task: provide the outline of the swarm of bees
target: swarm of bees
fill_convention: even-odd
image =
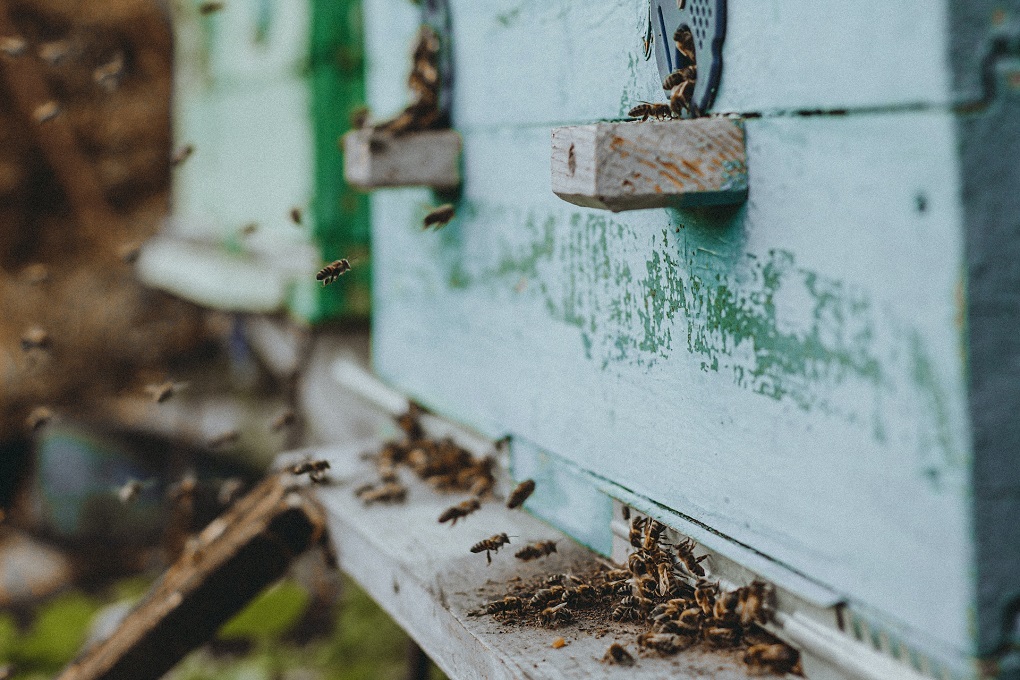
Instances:
[[[440,40],[434,30],[425,24],[419,30],[412,56],[412,67],[408,80],[408,86],[411,92],[411,103],[394,118],[373,125],[375,131],[398,135],[441,127],[444,123],[439,105],[440,85],[440,74],[438,66],[440,47]]]
[[[686,111],[693,118],[701,115],[700,109],[693,101],[697,78],[696,54],[693,34],[689,28],[682,26],[674,33],[674,42],[680,57],[678,68],[668,75],[662,83],[663,89],[670,93],[668,104],[642,102],[630,110],[628,114],[630,118],[637,118],[642,121],[652,118],[659,120],[683,116]]]

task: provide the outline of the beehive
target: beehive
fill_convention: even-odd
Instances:
[[[143,275],[151,283],[207,305],[228,310],[267,312],[287,309],[297,318],[318,321],[337,316],[367,316],[369,295],[367,199],[344,185],[337,139],[349,126],[350,113],[363,103],[363,79],[359,2],[247,0],[227,3],[218,11],[203,13],[200,1],[175,3],[175,139],[179,150],[190,146],[195,150],[175,171],[174,214],[164,240],[150,245],[141,262]],[[359,261],[360,267],[326,290],[317,284],[313,276],[323,263],[342,257]],[[300,225],[290,216],[297,208]]]
[[[711,112],[743,122],[747,163],[747,202],[721,207],[661,208],[614,214],[564,203],[550,191],[550,129],[621,119],[637,101],[664,101],[659,72],[641,44],[649,33],[649,4],[640,0],[486,3],[452,0],[453,124],[463,137],[463,185],[454,221],[437,233],[421,233],[421,218],[440,199],[419,188],[380,191],[373,194],[374,366],[381,378],[438,412],[494,438],[512,434],[512,470],[541,482],[529,508],[599,551],[611,552],[613,499],[661,518],[719,555],[773,581],[820,627],[818,649],[849,645],[808,669],[809,677],[905,677],[908,671],[948,677],[1016,676],[1020,599],[1020,464],[1020,343],[1018,339],[1020,119],[1019,3],[983,0],[834,3],[728,2],[719,91]],[[367,0],[368,101],[383,116],[403,106],[406,45],[420,20],[417,8],[388,0]],[[896,660],[892,671],[846,666],[866,646]]]

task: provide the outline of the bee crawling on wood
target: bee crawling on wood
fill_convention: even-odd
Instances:
[[[628,666],[633,666],[635,662],[633,655],[622,645],[618,643],[612,643],[602,658],[602,662]]]
[[[530,606],[536,609],[540,609],[549,603],[561,600],[566,590],[563,586],[552,586],[551,588],[538,590],[533,596],[529,602]]]
[[[423,231],[431,228],[437,230],[443,227],[451,221],[455,215],[455,206],[452,204],[444,204],[432,210],[424,217],[423,224]]]
[[[510,543],[508,535],[504,533],[494,535],[473,545],[470,549],[470,553],[479,553],[484,551],[486,555],[488,564],[491,564],[491,552],[498,552],[499,548]]]
[[[568,607],[566,602],[544,609],[539,615],[540,621],[546,625],[553,625],[557,623],[569,623],[573,622],[574,618],[572,611]]]
[[[438,518],[439,523],[451,522],[451,526],[454,526],[458,520],[467,516],[476,511],[480,508],[480,503],[477,498],[469,498],[461,503],[451,507],[444,511]]]
[[[658,120],[664,120],[672,117],[672,111],[669,104],[654,104],[646,102],[642,102],[628,111],[628,117],[633,118],[639,118],[641,122],[653,117]]]
[[[534,491],[536,486],[533,480],[529,479],[523,481],[515,487],[508,497],[506,505],[507,509],[514,509],[520,507],[531,495]]]
[[[694,639],[690,637],[665,633],[646,632],[639,635],[637,639],[637,643],[639,647],[656,651],[663,655],[672,655],[684,650],[694,644]]]
[[[743,655],[743,662],[749,666],[749,671],[753,674],[773,673],[781,675],[793,671],[799,660],[799,653],[791,647],[782,643],[773,644],[758,644],[750,646]]]
[[[342,275],[351,270],[351,263],[346,259],[339,259],[329,264],[320,270],[316,276],[316,280],[322,282],[322,286],[324,287],[333,283]]]
[[[494,614],[505,613],[512,611],[520,611],[525,607],[526,603],[522,598],[514,596],[508,596],[498,600],[488,603],[485,607],[485,613],[492,615]]]
[[[326,460],[315,460],[313,461],[307,461],[294,465],[291,469],[291,473],[295,475],[308,474],[312,482],[321,482],[325,480],[326,470],[330,469],[330,463]]]
[[[529,544],[516,553],[515,557],[524,561],[529,561],[550,555],[551,554],[557,552],[556,541],[541,541],[534,544]]]

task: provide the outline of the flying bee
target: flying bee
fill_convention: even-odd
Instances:
[[[486,555],[488,564],[491,564],[491,552],[498,552],[499,548],[510,543],[508,535],[504,533],[494,535],[473,545],[470,549],[470,553],[479,553],[484,551]]]
[[[534,544],[529,544],[516,553],[515,557],[524,561],[529,561],[550,555],[551,554],[557,552],[556,541],[541,541]]]
[[[513,596],[508,596],[498,600],[488,603],[485,608],[486,614],[494,614],[503,613],[511,611],[521,611],[526,604],[522,598]]]
[[[651,649],[665,655],[673,655],[691,646],[695,641],[688,637],[673,634],[646,632],[639,635],[637,639],[638,646],[647,649]]]
[[[506,505],[507,509],[514,509],[520,507],[531,495],[534,491],[536,486],[533,480],[529,479],[523,481],[515,487],[509,496]]]
[[[716,597],[718,591],[718,585],[709,582],[704,579],[700,579],[696,585],[694,594],[696,603],[705,616],[712,616]]]
[[[28,328],[21,337],[21,347],[24,352],[29,352],[33,350],[47,350],[50,346],[50,337],[45,329],[37,325]]]
[[[546,625],[553,625],[557,623],[569,623],[573,622],[574,618],[572,611],[567,608],[567,603],[566,602],[544,609],[539,615],[540,621]]]
[[[686,26],[680,26],[674,34],[674,41],[676,48],[680,55],[681,59],[681,66],[696,65],[696,55],[694,35],[690,28]]]
[[[403,485],[395,483],[387,483],[371,489],[359,495],[365,505],[370,505],[375,502],[392,503],[403,502],[406,498],[407,489]]]
[[[439,523],[451,522],[451,527],[455,525],[458,520],[467,516],[476,511],[480,508],[480,504],[477,498],[470,498],[457,505],[450,507],[441,514],[438,519]]]
[[[240,431],[233,429],[221,433],[211,438],[207,442],[207,447],[211,449],[215,449],[235,444],[240,438]]]
[[[633,655],[622,645],[618,643],[612,643],[602,658],[602,662],[628,666],[632,666],[635,662]]]
[[[201,3],[199,6],[199,13],[203,16],[208,16],[225,8],[225,2],[207,1]]]
[[[195,149],[193,145],[187,144],[175,150],[171,156],[170,161],[171,167],[177,167],[182,164],[194,153]]]
[[[164,383],[147,385],[144,389],[146,393],[150,395],[155,403],[163,403],[172,397],[181,389],[185,387],[188,383],[176,383],[170,380],[163,382]]]
[[[788,645],[780,643],[773,644],[758,644],[750,646],[743,655],[743,662],[748,665],[753,674],[759,674],[767,672],[782,675],[793,670],[799,659],[799,652]]]
[[[343,258],[330,263],[319,271],[316,276],[316,280],[322,282],[322,286],[324,287],[333,283],[342,275],[351,270],[351,264],[347,259]]]
[[[30,411],[25,421],[26,427],[32,432],[36,432],[51,421],[54,415],[53,411],[49,407],[43,406],[37,406]]]
[[[628,111],[628,117],[633,118],[639,118],[641,122],[653,117],[658,120],[664,120],[672,117],[671,107],[667,104],[655,104],[646,102],[642,102]]]
[[[532,597],[529,603],[533,608],[538,609],[542,608],[549,603],[561,600],[567,589],[562,586],[553,586],[549,588],[538,590]]]
[[[698,577],[705,577],[705,570],[699,563],[707,558],[707,554],[697,558],[695,558],[693,551],[695,545],[693,539],[687,539],[675,546],[677,557],[684,565],[689,573]]]
[[[703,632],[704,638],[711,646],[718,647],[734,647],[740,642],[741,632],[739,628],[720,626],[709,626]]]
[[[295,413],[292,409],[287,409],[276,417],[272,422],[270,426],[271,431],[278,432],[295,424],[297,418]]]
[[[444,204],[432,210],[424,217],[423,224],[423,231],[431,228],[438,230],[450,222],[455,215],[455,208],[453,204]]]

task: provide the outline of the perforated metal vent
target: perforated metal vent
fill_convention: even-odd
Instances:
[[[714,101],[722,71],[722,47],[725,35],[726,0],[650,0],[650,15],[654,38],[654,50],[661,80],[681,65],[681,58],[672,38],[679,27],[684,26],[690,29],[694,37],[698,76],[693,100],[702,112],[708,111]]]

